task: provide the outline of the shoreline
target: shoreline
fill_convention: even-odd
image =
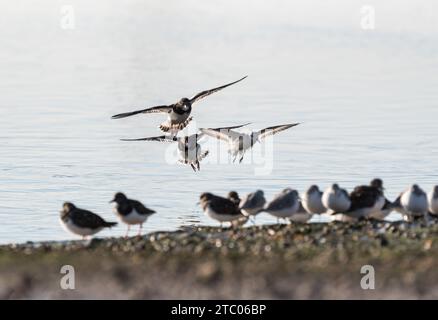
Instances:
[[[278,224],[250,226],[233,230],[214,227],[188,227],[178,231],[150,233],[141,237],[94,239],[88,242],[80,241],[58,241],[0,245],[0,299],[128,299],[333,299],[438,298],[438,224],[427,226],[402,222],[361,222],[353,224],[339,222],[285,225]],[[72,265],[75,270],[76,286],[74,290],[64,290],[59,286],[62,275],[59,270],[65,265]],[[361,269],[365,264],[375,267],[375,290],[365,290],[360,287]]]

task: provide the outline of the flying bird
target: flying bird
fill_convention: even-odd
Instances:
[[[209,150],[203,151],[201,145],[197,142],[205,135],[202,133],[181,137],[172,137],[164,136],[152,137],[136,139],[122,139],[122,141],[148,141],[171,142],[178,142],[178,150],[180,154],[180,158],[179,162],[184,163],[182,164],[190,165],[195,172],[200,170],[200,161],[205,158],[209,154]],[[234,129],[240,128],[249,124],[249,123],[241,125],[228,127],[216,128],[211,130],[219,130],[225,132]]]
[[[227,87],[237,83],[245,79],[248,76],[246,76],[238,80],[215,88],[203,91],[195,95],[191,98],[181,98],[178,102],[168,105],[164,105],[156,106],[136,111],[118,114],[113,116],[112,119],[119,119],[128,117],[139,114],[160,113],[168,113],[168,119],[160,125],[160,129],[164,132],[170,132],[173,136],[180,130],[184,129],[189,124],[192,119],[190,115],[192,110],[192,105],[196,102],[206,97]]]
[[[256,142],[260,142],[265,138],[272,135],[298,125],[300,123],[295,123],[291,124],[279,125],[266,128],[258,131],[254,131],[250,133],[243,133],[231,130],[225,131],[218,129],[200,129],[201,132],[207,135],[227,142],[228,144],[228,150],[229,154],[233,157],[233,162],[235,162],[238,156],[240,157],[239,162],[242,162],[246,151],[252,148]]]

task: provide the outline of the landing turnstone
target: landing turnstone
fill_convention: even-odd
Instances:
[[[268,213],[277,218],[277,222],[279,222],[279,219],[283,219],[288,218],[298,212],[300,205],[299,199],[299,195],[297,191],[290,188],[286,188],[280,193],[275,196],[274,199],[266,204],[263,211]]]
[[[114,204],[115,202],[114,211],[121,221],[127,224],[128,228],[125,237],[127,237],[129,233],[131,225],[139,224],[140,225],[138,234],[140,237],[141,233],[143,224],[152,215],[156,213],[155,211],[147,208],[140,202],[136,200],[128,199],[124,194],[119,192],[115,194],[114,199],[109,202]]]
[[[411,221],[417,218],[426,217],[428,212],[428,206],[427,195],[418,185],[414,184],[405,191],[401,193],[399,197],[394,201],[394,206],[398,209],[397,211],[401,212],[406,220]]]
[[[317,214],[321,214],[327,211],[326,210],[326,209],[322,203],[322,196],[323,192],[319,190],[318,186],[317,185],[313,185],[303,194],[302,199],[302,205],[304,208],[308,213]]]
[[[191,166],[194,171],[200,171],[200,161],[209,155],[209,150],[203,151],[201,146],[198,142],[203,136],[205,134],[201,133],[199,134],[194,134],[189,136],[179,137],[174,136],[172,137],[164,136],[152,137],[136,139],[120,139],[123,141],[148,141],[171,142],[178,142],[178,149],[180,156],[179,162]],[[224,131],[239,128],[240,128],[249,124],[242,125],[229,127],[217,128],[213,130],[220,130]]]
[[[298,211],[296,213],[289,217],[288,218],[291,222],[302,223],[306,223],[312,218],[313,214],[306,211],[302,204],[301,200],[300,203]]]
[[[243,197],[241,201],[240,200],[239,208],[243,214],[244,215],[250,217],[250,216],[254,216],[254,217],[263,210],[264,206],[265,206],[266,200],[264,196],[264,192],[261,190],[257,190],[257,191],[249,194]]]
[[[75,205],[69,202],[63,203],[63,208],[60,213],[60,221],[63,227],[68,231],[74,234],[82,236],[84,240],[86,236],[90,236],[100,231],[105,228],[110,228],[118,224],[115,222],[108,222],[96,214],[89,211],[77,208]]]
[[[432,215],[437,216],[438,214],[438,185],[435,185],[432,190],[428,195],[428,199],[429,211]]]
[[[293,123],[295,124],[290,124],[274,126],[263,129],[259,131],[254,131],[249,134],[235,131],[231,130],[226,131],[215,129],[199,129],[204,133],[209,136],[228,142],[228,150],[229,154],[233,157],[233,162],[235,162],[238,156],[240,157],[239,162],[242,162],[245,152],[253,147],[255,143],[260,141],[265,138],[272,135],[298,125],[300,123]]]
[[[351,204],[349,209],[342,213],[349,217],[357,220],[364,218],[369,218],[371,214],[376,213],[380,214],[383,207],[384,207],[386,200],[383,193],[383,183],[381,179],[375,179],[371,181],[370,185],[366,185],[358,186],[350,193],[350,198]]]
[[[190,99],[188,98],[183,98],[174,104],[157,106],[141,110],[119,114],[112,117],[114,119],[119,119],[128,117],[139,114],[156,113],[168,113],[168,119],[160,125],[160,129],[164,132],[170,132],[173,136],[180,130],[184,129],[192,119],[190,116],[192,109],[192,105],[196,102],[212,94],[241,81],[246,78],[246,76],[238,80],[219,87],[203,91],[197,94]]]
[[[332,186],[326,189],[323,193],[322,198],[322,202],[325,208],[331,212],[329,213],[342,213],[346,211],[350,208],[351,200],[350,202],[349,196],[346,190],[339,187],[338,184],[333,184]]]
[[[210,193],[203,193],[200,197],[200,204],[205,214],[211,218],[215,220],[220,222],[221,228],[223,222],[229,222],[232,226],[232,222],[237,220],[241,218],[242,216],[241,212],[233,201],[229,199],[214,195]]]

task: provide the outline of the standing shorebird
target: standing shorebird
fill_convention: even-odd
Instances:
[[[386,200],[383,193],[383,183],[381,179],[375,179],[371,181],[370,185],[366,185],[358,186],[350,193],[350,198],[351,204],[349,209],[342,213],[355,220],[363,219],[363,218],[367,219],[374,213],[380,213],[385,204]]]
[[[60,221],[63,227],[68,231],[74,234],[79,235],[84,239],[88,236],[93,235],[105,228],[110,228],[118,224],[115,222],[108,222],[106,221],[98,215],[92,212],[78,208],[73,204],[69,202],[63,203],[63,208],[60,213]]]
[[[293,215],[299,214],[300,204],[299,195],[297,191],[290,188],[285,188],[281,193],[276,195],[273,200],[266,204],[263,211],[267,212],[277,218],[277,224],[279,221],[279,219],[287,219],[294,220],[298,221],[300,218],[292,219]],[[309,214],[303,210],[307,217]]]
[[[206,97],[227,87],[237,83],[245,79],[246,76],[238,80],[222,86],[200,92],[191,98],[183,98],[174,104],[157,106],[145,109],[114,115],[111,119],[119,119],[128,117],[139,114],[158,113],[168,113],[168,119],[160,125],[160,129],[164,132],[169,132],[173,135],[175,135],[189,124],[192,119],[190,116],[192,109],[192,105],[196,102]]]
[[[241,200],[237,192],[233,191],[230,191],[227,196],[227,198],[233,202],[236,206],[238,209]],[[235,227],[241,226],[243,225],[248,221],[249,217],[244,215],[241,212],[241,217],[236,220],[234,220],[231,222],[234,228]]]
[[[255,220],[255,216],[262,211],[263,211],[264,205],[265,207],[266,200],[264,196],[264,192],[262,190],[258,190],[255,192],[247,195],[240,201],[239,208],[243,214],[244,215],[248,217],[253,216]]]
[[[261,142],[264,138],[293,127],[298,125],[300,123],[292,123],[294,124],[279,125],[266,128],[259,131],[254,131],[249,134],[247,133],[243,133],[231,130],[225,131],[218,129],[201,129],[199,130],[209,136],[228,142],[228,150],[229,154],[233,157],[233,162],[235,162],[238,156],[240,157],[239,162],[242,162],[246,151],[252,148],[256,142]]]
[[[438,214],[438,185],[435,185],[432,190],[428,195],[428,201],[429,211],[433,216],[437,216]]]
[[[322,198],[323,192],[320,191],[317,185],[313,185],[303,194],[302,199],[302,205],[304,208],[308,213],[317,214],[321,214],[327,211],[326,210],[326,209],[322,203]]]
[[[405,220],[411,221],[417,218],[427,217],[428,209],[428,205],[427,196],[425,192],[416,184],[414,184],[405,191],[401,193],[399,197],[394,201],[394,205],[397,209],[397,210],[403,214]]]
[[[239,220],[242,216],[241,212],[236,205],[235,201],[208,193],[203,193],[200,197],[200,204],[205,214],[211,218],[219,222],[221,227],[222,227],[223,222],[230,222],[231,226],[233,225],[233,222]]]
[[[351,202],[348,194],[345,189],[340,188],[338,184],[334,184],[325,190],[322,196],[322,202],[324,206],[327,210],[332,211],[329,213],[342,213],[348,210],[350,207]]]
[[[204,159],[209,154],[209,150],[203,151],[201,145],[197,142],[205,135],[203,133],[180,137],[170,137],[164,136],[152,137],[136,139],[120,139],[123,141],[148,141],[171,142],[178,142],[178,149],[180,156],[179,162],[191,166],[194,171],[200,171],[200,161]],[[249,124],[249,123],[241,125],[228,127],[216,128],[211,130],[220,130],[224,132],[229,131],[232,129],[240,128]]]
[[[110,201],[110,203],[115,203],[114,212],[119,216],[120,220],[128,225],[128,228],[125,237],[128,237],[131,225],[139,224],[140,225],[138,234],[140,237],[141,233],[143,224],[152,215],[156,213],[155,211],[147,208],[140,202],[136,200],[129,199],[122,193],[116,193],[113,200]]]
[[[314,213],[311,213],[307,212],[303,206],[301,201],[299,201],[299,208],[297,212],[288,218],[291,222],[300,223],[306,223],[312,218],[313,214]]]

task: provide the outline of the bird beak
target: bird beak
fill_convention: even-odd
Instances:
[[[110,204],[115,202],[115,200],[112,200],[108,202],[110,203]]]
[[[199,200],[196,204],[198,207],[200,205],[200,201]]]

